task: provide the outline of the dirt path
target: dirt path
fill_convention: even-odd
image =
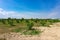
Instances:
[[[0,35],[0,37],[3,37],[5,35],[5,38],[8,40],[60,40],[60,23],[56,23],[52,25],[49,25],[52,27],[48,28],[50,27],[41,27],[37,28],[43,30],[43,32],[39,35],[34,36],[30,36],[20,35],[20,33],[12,33],[6,34]]]
[[[45,27],[47,28],[42,27],[41,30],[43,29],[44,31],[41,35],[41,40],[60,40],[60,23],[57,23],[49,26],[51,26],[51,28]]]
[[[45,29],[43,33],[41,35],[41,40],[60,40],[60,27],[53,27],[51,28]]]

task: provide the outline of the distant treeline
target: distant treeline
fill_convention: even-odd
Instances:
[[[12,24],[17,23],[24,23],[29,24],[27,23],[32,23],[36,26],[48,26],[53,23],[58,22],[60,22],[60,20],[58,19],[41,19],[35,18],[37,19],[30,18],[32,19],[25,19],[23,18],[19,19],[13,18],[9,18],[7,19],[0,19],[0,23],[1,22],[4,24],[8,23],[9,24],[13,26],[15,26]]]

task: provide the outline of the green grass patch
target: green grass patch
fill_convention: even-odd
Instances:
[[[26,29],[24,28],[16,28],[11,31],[13,32],[22,32]]]
[[[41,33],[41,31],[35,30],[27,30],[29,31],[24,31],[23,34],[26,35],[37,35]]]
[[[17,28],[12,31],[13,32],[18,32],[16,33],[20,32],[21,34],[28,35],[37,35],[41,33],[43,31],[35,30],[37,29],[32,30],[28,30],[24,28]]]

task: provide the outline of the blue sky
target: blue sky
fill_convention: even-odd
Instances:
[[[60,18],[60,0],[0,0],[0,18],[6,18],[10,17],[15,18],[23,18],[21,17],[26,18]]]

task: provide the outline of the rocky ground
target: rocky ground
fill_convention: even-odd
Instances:
[[[33,35],[29,35],[28,37],[28,35],[24,36],[26,35],[22,35],[19,33],[10,33],[0,34],[0,38],[6,38],[8,40],[60,40],[60,23],[54,23],[53,25],[49,25],[52,27],[42,27],[36,28],[43,31],[41,34],[32,36]]]

